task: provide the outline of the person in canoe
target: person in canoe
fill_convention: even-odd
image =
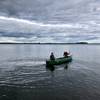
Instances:
[[[64,57],[68,57],[69,53],[66,51],[64,51],[63,55]]]
[[[50,59],[51,60],[55,60],[55,56],[54,56],[53,52],[51,52]]]

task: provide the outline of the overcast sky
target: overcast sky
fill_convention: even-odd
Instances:
[[[76,21],[77,19],[76,15],[77,16],[78,14],[78,16],[82,14],[90,14],[94,12],[94,9],[97,10],[99,9],[100,11],[100,8],[97,7],[100,7],[99,2],[100,4],[100,1],[98,0],[0,0],[0,15],[8,16],[12,16],[14,17],[30,19],[37,20],[66,20],[66,21],[69,20],[74,20],[71,18],[75,17],[74,18],[76,17]]]
[[[94,41],[93,39],[99,40],[98,37],[100,37],[99,32],[100,34],[100,1],[98,0],[0,0],[0,40],[6,41],[9,38],[10,41],[13,37],[15,41],[15,39],[24,38],[26,42],[31,36],[32,38],[31,40],[37,41],[36,40],[40,41],[45,40],[49,42],[50,41],[61,41],[65,42],[70,41],[74,41],[76,42],[80,40],[85,41]]]

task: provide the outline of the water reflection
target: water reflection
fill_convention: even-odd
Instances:
[[[49,66],[46,66],[47,69],[53,72],[55,70],[55,66],[53,65]]]
[[[56,68],[56,67],[60,68],[58,67],[63,67],[64,69],[68,69],[69,63],[65,63],[67,64],[64,64],[57,66],[52,65],[48,66],[46,66],[46,70],[47,69],[53,72]]]
[[[64,68],[64,69],[68,69],[68,64],[66,64]]]

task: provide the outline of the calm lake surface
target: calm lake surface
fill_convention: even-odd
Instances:
[[[0,44],[0,100],[51,100],[100,100],[100,45],[79,45],[81,44],[75,45],[48,45],[20,44]],[[71,52],[73,56],[73,61],[67,65],[62,65],[56,66],[52,69],[47,69],[45,63],[46,59],[48,59],[51,52],[53,51],[56,57],[60,57],[64,54],[62,53],[66,50],[67,50]]]

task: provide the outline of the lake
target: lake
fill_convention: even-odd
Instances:
[[[63,44],[56,44],[58,45],[52,44],[4,44],[0,44],[0,100],[43,100],[41,99],[48,100],[96,100],[100,100],[100,45],[78,44],[73,45]],[[54,66],[54,68],[52,69],[47,69],[45,63],[46,59],[48,59],[51,52],[54,52],[55,56],[59,57],[63,56],[63,52],[65,51],[67,50],[72,54],[73,60],[71,63],[62,65]]]

